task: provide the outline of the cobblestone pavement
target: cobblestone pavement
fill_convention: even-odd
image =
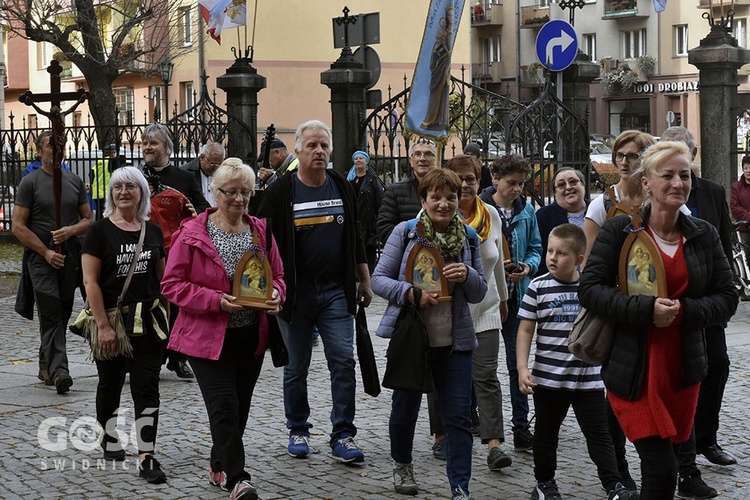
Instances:
[[[226,498],[228,494],[208,484],[207,472],[210,438],[205,410],[197,383],[178,379],[172,372],[162,371],[161,382],[162,403],[157,455],[169,477],[167,484],[149,485],[137,475],[135,449],[129,445],[127,460],[121,464],[98,464],[99,451],[81,451],[74,446],[77,439],[85,442],[86,421],[95,418],[94,398],[97,379],[94,365],[87,360],[87,347],[79,337],[68,335],[71,370],[75,382],[69,394],[58,396],[53,387],[46,387],[36,379],[37,325],[13,313],[14,297],[0,300],[0,457],[3,466],[0,499],[41,498]],[[246,464],[263,499],[353,499],[406,498],[393,492],[387,428],[390,405],[390,390],[385,390],[377,399],[365,395],[359,383],[357,398],[357,441],[367,456],[363,466],[353,467],[335,463],[329,456],[328,440],[330,404],[330,385],[322,345],[315,347],[309,380],[313,425],[311,443],[319,451],[305,460],[293,459],[286,454],[287,431],[284,425],[282,394],[282,370],[273,367],[268,356],[256,389],[245,438]],[[750,444],[748,440],[748,378],[750,374],[749,303],[742,303],[728,330],[728,339],[732,368],[725,399],[720,440],[725,449],[737,457],[741,465],[717,468],[700,457],[698,461],[707,482],[721,491],[721,498],[750,498]],[[485,461],[486,451],[477,438],[474,449],[471,495],[476,499],[527,499],[534,483],[532,456],[504,446],[514,464],[501,473],[488,471]],[[557,479],[564,498],[589,499],[605,498],[571,412],[561,433]],[[421,493],[415,498],[428,499],[449,497],[444,464],[431,457],[426,406],[424,402],[415,439],[415,470]],[[61,445],[60,451],[46,451],[37,439],[41,423],[52,416],[60,419],[50,433],[50,440]],[[377,299],[368,310],[369,329],[374,332],[385,306]],[[127,383],[122,398],[126,424],[132,424],[132,401]],[[386,341],[372,336],[382,376]],[[638,478],[638,460],[629,444],[632,474]],[[507,395],[507,378],[503,367],[500,372]],[[506,397],[505,415],[511,415]]]

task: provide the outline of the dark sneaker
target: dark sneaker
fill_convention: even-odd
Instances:
[[[293,457],[298,458],[307,458],[310,452],[308,437],[303,435],[294,434],[290,436],[289,440],[288,449],[288,454]]]
[[[695,474],[691,476],[680,477],[678,481],[678,488],[676,497],[683,499],[707,499],[716,497],[718,493],[715,489],[708,486],[699,474]]]
[[[332,447],[332,454],[333,458],[342,463],[360,463],[364,461],[364,454],[358,447],[352,436],[343,436],[333,442]]]
[[[488,456],[487,461],[488,466],[491,471],[498,471],[503,468],[510,466],[512,463],[512,459],[498,447],[493,447],[490,451]]]
[[[103,457],[105,460],[124,461],[126,454],[120,443],[117,439],[106,434],[104,434],[101,444],[103,452]]]
[[[208,474],[209,478],[209,483],[210,485],[219,487],[224,490],[227,490],[226,485],[227,479],[225,471],[214,471],[210,465]]]
[[[514,449],[517,451],[531,451],[533,448],[533,442],[534,436],[527,428],[514,432]]]
[[[245,479],[236,483],[232,490],[230,494],[230,500],[237,500],[241,499],[250,500],[257,500],[258,496],[257,492],[254,486],[250,480]]]
[[[555,480],[554,479],[544,482],[539,482],[532,492],[531,497],[532,500],[562,500],[562,496],[560,494]]]
[[[415,481],[413,469],[413,464],[404,464],[396,463],[393,472],[394,489],[396,493],[408,495],[414,495],[418,494],[418,486]]]
[[[146,479],[148,483],[155,484],[160,484],[166,482],[167,478],[165,474],[160,467],[160,463],[155,459],[153,455],[148,455],[139,463],[139,476]]]
[[[167,367],[170,371],[174,371],[179,378],[191,379],[195,378],[193,373],[184,359],[179,361],[175,362],[170,361],[167,365]]]
[[[55,377],[54,382],[55,387],[58,394],[63,394],[68,392],[73,384],[73,380],[68,373],[61,373]]]
[[[608,500],[638,500],[639,496],[638,492],[627,488],[621,483],[617,483],[611,492],[610,490],[608,497]]]
[[[445,448],[445,439],[435,442],[432,447],[432,451],[434,458],[445,461],[447,458]]]

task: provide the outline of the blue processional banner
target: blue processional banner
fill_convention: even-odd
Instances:
[[[449,105],[451,58],[454,43],[465,4],[465,0],[431,0],[421,46],[412,82],[411,94],[406,112],[406,129],[413,134],[423,137],[429,137],[441,142],[447,139],[449,131]]]

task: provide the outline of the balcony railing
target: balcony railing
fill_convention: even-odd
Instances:
[[[638,13],[637,4],[637,0],[605,0],[604,18],[627,16],[635,15]]]
[[[550,10],[549,7],[528,6],[524,7],[521,7],[521,28],[538,28],[550,20],[549,14]]]
[[[488,62],[472,63],[472,78],[474,82],[484,83],[491,82],[496,83],[502,81],[503,71],[503,66],[502,62],[495,61],[497,62]]]
[[[479,3],[481,9],[477,9],[477,3],[471,9],[471,19],[472,27],[498,26],[502,26],[503,22],[502,13],[502,5],[485,0]]]
[[[708,9],[710,6],[710,0],[699,0],[698,8],[703,9]],[[750,5],[750,0],[734,0],[733,4],[734,6],[741,5]],[[714,2],[714,8],[718,7],[719,2]],[[715,13],[718,14],[718,12]]]

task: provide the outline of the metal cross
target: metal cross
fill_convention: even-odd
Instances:
[[[53,60],[47,70],[50,75],[50,93],[44,94],[35,94],[28,90],[19,97],[19,101],[31,107],[39,113],[49,119],[52,125],[52,135],[51,142],[53,153],[53,188],[56,222],[56,229],[61,229],[61,216],[62,164],[64,150],[65,136],[65,117],[73,111],[88,98],[89,93],[80,88],[75,92],[61,92],[61,81],[60,76],[62,68],[57,60]],[[44,111],[36,105],[42,102],[51,102],[50,111]],[[76,101],[68,110],[62,111],[62,102],[72,100]],[[61,250],[59,244],[57,252]]]
[[[343,10],[344,16],[335,18],[334,20],[338,26],[343,25],[344,29],[344,46],[349,48],[349,37],[348,28],[350,24],[356,24],[357,20],[357,17],[350,17],[349,15],[350,9],[348,9],[348,6],[345,6]]]
[[[570,18],[570,24],[574,27],[574,20],[575,8],[583,8],[585,4],[585,0],[561,0],[559,3],[559,7],[563,10],[570,9],[569,20]]]

